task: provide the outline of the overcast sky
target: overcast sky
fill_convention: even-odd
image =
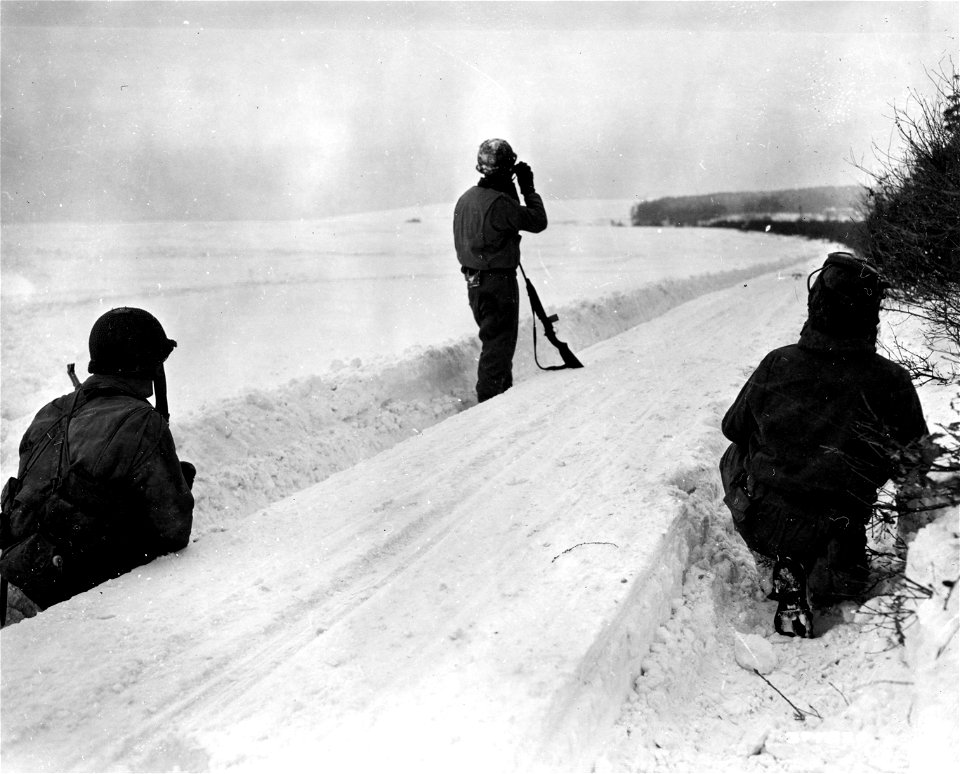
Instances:
[[[861,183],[852,160],[870,156],[873,142],[886,146],[892,137],[891,104],[904,105],[910,89],[931,90],[925,70],[958,61],[957,2],[612,2],[432,3],[134,2],[0,3],[2,74],[2,215],[4,220],[307,218],[453,200],[474,181],[476,147],[486,137],[504,137],[534,169],[538,189],[551,198],[623,198]]]

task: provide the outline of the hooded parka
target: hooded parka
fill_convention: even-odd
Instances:
[[[773,350],[764,357],[722,420],[722,432],[732,443],[720,463],[728,507],[732,510],[736,527],[752,550],[773,560],[791,556],[808,570],[825,557],[839,569],[864,568],[865,526],[879,490],[895,473],[888,449],[916,441],[928,432],[915,388],[906,369],[875,353],[871,342],[837,339],[806,323],[798,343]]]

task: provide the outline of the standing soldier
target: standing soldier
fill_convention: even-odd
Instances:
[[[104,314],[94,324],[89,339],[91,376],[72,393],[56,399],[40,410],[21,441],[18,477],[9,480],[3,490],[0,529],[0,582],[4,623],[14,623],[165,554],[187,547],[192,526],[194,466],[178,459],[168,422],[163,364],[177,343],[167,338],[159,321],[145,310],[119,307]],[[146,400],[156,391],[156,409]]]
[[[517,163],[517,157],[508,143],[501,139],[489,139],[479,147],[476,169],[484,176],[461,196],[455,207],[453,229],[456,252],[467,284],[469,303],[478,327],[482,348],[478,367],[477,396],[479,403],[504,392],[512,386],[512,361],[517,342],[519,311],[519,291],[516,272],[520,261],[520,230],[538,234],[547,227],[547,218],[541,197],[534,189],[533,172],[525,162]],[[522,206],[513,181],[514,174],[524,201]]]

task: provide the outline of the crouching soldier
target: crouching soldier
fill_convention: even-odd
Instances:
[[[770,597],[779,602],[774,623],[777,631],[788,636],[812,637],[811,598],[822,605],[860,597],[867,587],[866,527],[880,487],[896,475],[896,465],[891,451],[919,440],[928,433],[917,394],[906,370],[875,352],[882,295],[886,286],[873,266],[849,253],[831,253],[822,267],[808,278],[808,316],[797,343],[773,350],[765,356],[722,420],[722,432],[732,443],[719,462],[726,500],[737,530],[756,557],[762,581],[769,577]]]
[[[0,588],[5,598],[0,606],[6,624],[16,622],[163,555],[187,547],[192,526],[194,466],[179,460],[168,424],[163,364],[177,343],[168,339],[159,321],[145,310],[118,307],[98,318],[89,336],[90,377],[72,393],[56,399],[40,410],[21,441],[18,477],[10,479],[3,491],[0,531]],[[146,400],[155,392],[156,409]]]

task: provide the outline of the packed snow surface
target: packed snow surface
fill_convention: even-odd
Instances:
[[[525,261],[548,306],[561,309],[561,334],[587,366],[581,370],[537,374],[521,335],[517,386],[491,402],[472,406],[473,326],[448,245],[448,212],[440,208],[307,224],[193,224],[184,232],[154,223],[117,236],[82,228],[70,244],[27,229],[3,236],[3,400],[5,476],[11,474],[18,431],[42,402],[62,392],[62,362],[84,362],[85,331],[100,312],[117,304],[141,305],[156,312],[179,345],[168,370],[178,447],[198,465],[196,528],[191,546],[2,631],[2,754],[4,770],[267,771],[330,769],[347,771],[722,770],[927,770],[956,754],[957,597],[941,581],[956,577],[957,513],[949,513],[919,533],[910,561],[935,594],[921,603],[907,648],[895,649],[867,611],[835,611],[822,638],[800,642],[771,635],[772,604],[758,595],[755,573],[719,502],[720,416],[766,350],[795,339],[805,312],[804,274],[819,263],[830,245],[723,231],[619,229],[608,224],[623,213],[554,219],[546,234],[524,239]],[[104,272],[78,270],[73,250],[106,261]],[[924,408],[942,420],[946,398],[924,391]],[[751,662],[738,639],[765,659],[761,676],[743,667]],[[123,261],[112,256],[114,243],[131,251]]]

